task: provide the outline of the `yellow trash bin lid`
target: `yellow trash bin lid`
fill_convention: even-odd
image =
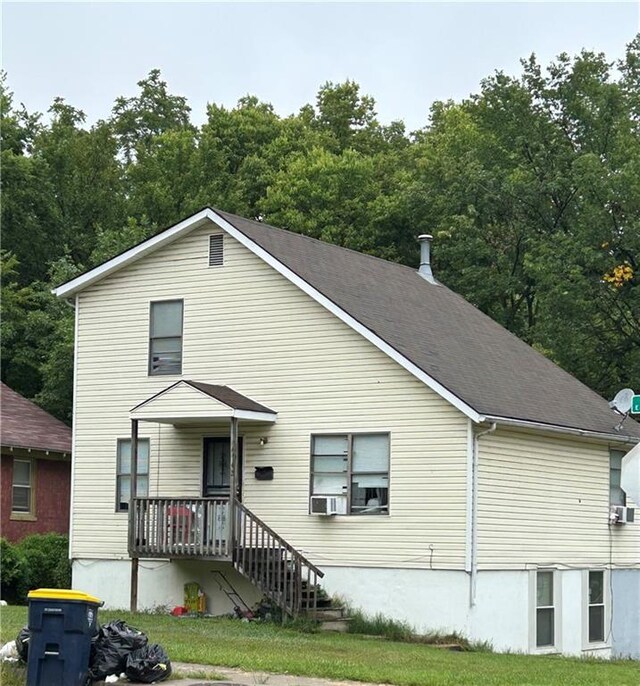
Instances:
[[[70,589],[54,589],[43,588],[34,590],[28,593],[28,599],[36,599],[64,601],[81,601],[101,605],[102,601],[95,597],[83,592]]]

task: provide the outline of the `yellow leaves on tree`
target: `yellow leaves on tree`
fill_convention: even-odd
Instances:
[[[610,271],[603,276],[604,281],[616,288],[620,288],[631,280],[634,275],[633,269],[629,263],[627,262],[616,266]]]

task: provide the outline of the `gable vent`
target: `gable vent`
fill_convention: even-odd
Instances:
[[[209,266],[223,266],[223,234],[217,234],[209,236]]]

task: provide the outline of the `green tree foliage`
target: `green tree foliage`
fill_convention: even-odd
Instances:
[[[22,601],[26,592],[27,564],[23,554],[17,547],[4,538],[0,538],[0,558],[2,562],[2,571],[0,589],[0,597],[10,603],[14,604]]]
[[[13,545],[4,538],[0,539],[2,566],[2,598],[12,603],[25,604],[29,590],[41,588],[59,588],[66,589],[71,587],[71,566],[68,556],[68,536],[55,533],[35,534],[27,536]]]
[[[54,200],[54,186],[45,162],[33,154],[34,141],[40,128],[38,116],[29,115],[24,108],[16,109],[13,104],[13,94],[7,90],[4,75],[0,81],[0,103],[1,189],[2,193],[1,218],[3,246],[13,251],[19,261],[19,281],[23,286],[38,278],[50,257],[50,250],[59,251],[59,240],[56,234],[59,226]]]
[[[480,94],[460,104],[438,104],[434,109],[431,127],[423,134],[414,149],[419,169],[406,193],[414,226],[437,233],[437,271],[442,280],[606,397],[636,381],[640,372],[640,286],[637,257],[640,253],[638,171],[640,160],[640,141],[633,115],[639,91],[627,64],[637,65],[638,44],[635,40],[621,66],[622,80],[615,82],[605,56],[585,52],[573,59],[563,54],[545,72],[533,57],[523,64],[523,74],[518,80],[499,73],[483,82]]]
[[[71,404],[73,310],[50,295],[50,287],[107,259],[204,206],[211,205],[382,257],[416,266],[418,258],[417,234],[435,233],[434,260],[438,278],[605,396],[636,382],[640,370],[640,36],[617,65],[599,54],[561,55],[545,69],[533,56],[524,62],[518,78],[498,72],[482,81],[477,94],[462,102],[436,102],[427,125],[409,136],[402,122],[380,125],[373,100],[354,82],[323,84],[314,103],[287,117],[278,116],[271,105],[246,95],[232,109],[211,102],[203,125],[193,126],[186,98],[171,93],[157,69],[140,81],[135,96],[117,98],[110,118],[87,128],[83,113],[57,98],[46,121],[15,106],[3,80],[1,89],[3,192],[3,265],[2,374],[7,383],[61,417],[69,419]]]

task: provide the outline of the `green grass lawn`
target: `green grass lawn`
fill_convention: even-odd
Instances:
[[[173,661],[226,666],[258,671],[394,684],[400,686],[507,686],[526,685],[553,686],[638,686],[640,682],[640,664],[630,661],[603,661],[480,652],[451,652],[426,645],[397,642],[351,634],[304,633],[270,624],[248,623],[227,619],[198,619],[101,611],[99,618],[102,623],[119,617],[148,634],[150,641],[162,644]],[[26,608],[4,607],[0,610],[0,635],[3,643],[14,638],[26,621]]]

